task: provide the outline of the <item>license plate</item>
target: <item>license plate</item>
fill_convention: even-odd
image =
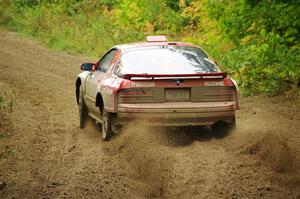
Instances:
[[[189,101],[190,99],[190,89],[188,88],[178,89],[180,88],[176,89],[178,88],[174,89],[166,89],[165,92],[166,96],[165,94],[166,101]]]

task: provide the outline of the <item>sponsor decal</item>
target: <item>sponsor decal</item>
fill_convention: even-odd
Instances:
[[[223,81],[220,81],[216,82],[204,82],[204,86],[224,86],[224,82]]]
[[[131,87],[155,87],[155,83],[153,82],[139,82],[137,83],[136,81],[135,83],[131,83]]]

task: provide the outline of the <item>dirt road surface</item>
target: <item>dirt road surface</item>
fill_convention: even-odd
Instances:
[[[0,93],[12,98],[12,102],[0,114],[0,198],[151,198],[293,198],[300,198],[300,111],[296,101],[281,97],[272,98],[258,97],[242,98],[241,109],[237,114],[237,130],[221,139],[216,138],[209,128],[182,128],[178,129],[148,128],[136,125],[128,125],[121,134],[117,135],[109,142],[102,141],[98,130],[91,120],[85,130],[79,130],[77,108],[74,92],[74,83],[81,63],[90,60],[47,49],[36,43],[27,39],[22,39],[13,33],[0,30]]]

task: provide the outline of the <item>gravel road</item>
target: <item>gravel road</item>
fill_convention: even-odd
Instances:
[[[237,129],[226,137],[219,139],[215,137],[208,127],[196,128],[179,128],[175,129],[142,127],[136,124],[130,124],[109,142],[103,142],[100,137],[100,132],[90,120],[85,130],[79,129],[77,107],[75,99],[75,80],[81,63],[93,60],[47,49],[31,40],[22,38],[12,33],[0,29],[0,91],[6,100],[12,100],[5,110],[0,111],[0,198],[159,198],[290,198],[300,198],[300,103],[286,97],[277,97],[269,98],[260,96],[243,98],[241,102],[241,109],[237,114]]]

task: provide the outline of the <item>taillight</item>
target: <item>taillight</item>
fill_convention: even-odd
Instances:
[[[118,102],[121,103],[137,103],[148,102],[152,102],[153,100],[153,93],[151,90],[135,89],[122,89],[124,90],[120,90],[120,91],[118,94]]]
[[[144,96],[151,95],[152,97],[152,91],[138,90],[130,90],[126,89],[128,90],[123,90],[119,93],[124,97],[129,96],[129,97],[140,96]]]
[[[240,110],[239,101],[240,92],[238,86],[237,82],[233,79],[231,77],[230,79],[232,82],[235,88],[235,104],[236,102],[235,106],[237,110]]]

